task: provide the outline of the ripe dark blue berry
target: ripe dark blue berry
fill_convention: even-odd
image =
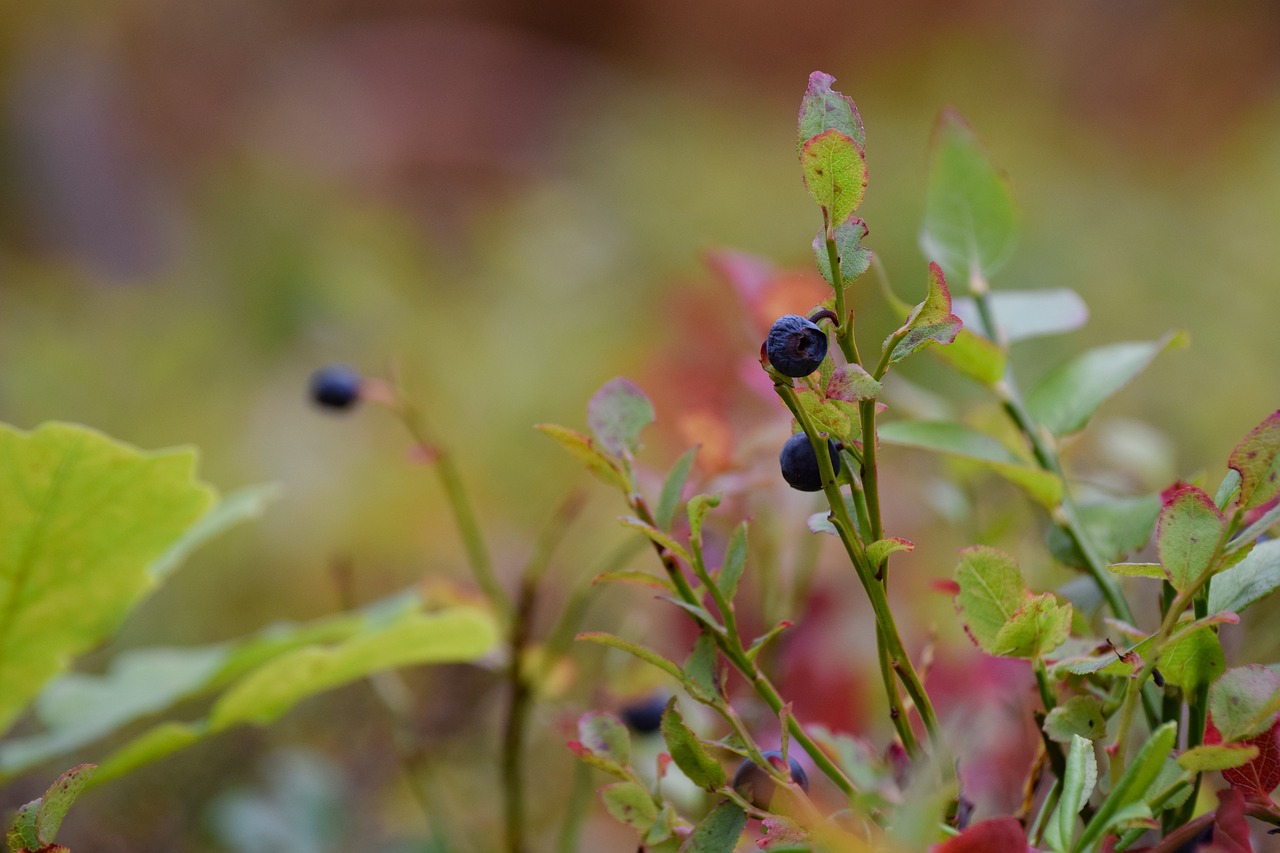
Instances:
[[[777,787],[772,777],[749,759],[743,761],[735,773],[731,786],[740,794],[758,808],[767,810]],[[787,760],[791,778],[801,789],[807,792],[809,788],[807,774],[795,758],[789,756]],[[780,752],[771,750],[762,754],[777,770],[784,770],[784,760]]]
[[[802,432],[794,434],[788,439],[779,455],[780,466],[783,477],[792,488],[802,491],[820,491],[823,487],[822,478],[817,459],[807,435]],[[832,439],[826,439],[834,473],[838,475],[841,469],[840,455]]]
[[[361,379],[360,374],[352,368],[344,366],[330,366],[321,369],[312,374],[310,382],[311,399],[318,405],[325,408],[340,410],[350,409],[359,399]]]
[[[621,709],[620,714],[622,720],[628,727],[638,734],[649,734],[659,731],[661,720],[667,704],[667,697],[656,694],[648,698],[632,703]]]
[[[804,377],[817,370],[827,354],[828,340],[826,333],[814,323],[800,315],[788,314],[775,321],[768,334],[765,348],[768,361],[779,373],[791,377]]]

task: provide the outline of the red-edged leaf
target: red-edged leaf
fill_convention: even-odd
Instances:
[[[974,825],[960,834],[931,849],[931,853],[1026,853],[1030,850],[1025,837],[1025,831],[1019,821],[1011,817],[984,820]]]
[[[1252,509],[1269,501],[1280,492],[1280,411],[1275,411],[1245,436],[1233,450],[1227,464],[1241,475],[1240,504],[1244,509]]]
[[[1157,551],[1166,576],[1177,590],[1183,591],[1196,581],[1209,567],[1217,552],[1226,524],[1226,520],[1209,495],[1199,488],[1183,483],[1179,483],[1162,493],[1163,507],[1157,522],[1156,535]]]
[[[1280,786],[1280,719],[1268,730],[1254,737],[1239,741],[1242,745],[1258,747],[1258,757],[1242,766],[1222,771],[1223,778],[1235,789],[1253,799],[1269,800],[1271,792]],[[1206,727],[1204,742],[1209,745],[1222,743],[1222,735],[1210,718]]]

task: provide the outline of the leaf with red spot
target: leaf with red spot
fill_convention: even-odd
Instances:
[[[1243,509],[1251,509],[1266,503],[1280,494],[1280,409],[1270,415],[1244,437],[1233,450],[1227,464],[1241,475],[1240,504]]]
[[[1259,735],[1237,742],[1242,745],[1256,747],[1260,753],[1255,759],[1241,766],[1221,771],[1223,778],[1236,789],[1251,798],[1269,800],[1271,792],[1280,786],[1280,719],[1269,728]],[[1211,717],[1206,727],[1204,742],[1209,745],[1222,743],[1223,739]]]
[[[1209,495],[1197,487],[1181,483],[1169,489],[1162,495],[1163,507],[1157,523],[1156,534],[1157,551],[1166,576],[1178,591],[1184,591],[1209,569],[1221,545],[1227,521]]]
[[[983,820],[958,835],[931,849],[931,853],[1026,853],[1030,850],[1025,837],[1025,832],[1020,822],[1011,817]]]

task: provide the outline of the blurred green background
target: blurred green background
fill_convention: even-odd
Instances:
[[[702,263],[705,250],[728,246],[804,269],[819,218],[801,183],[794,152],[794,116],[809,71],[827,70],[857,102],[867,126],[870,185],[860,215],[900,294],[921,292],[925,265],[917,247],[930,127],[944,104],[965,113],[1011,178],[1022,210],[1022,245],[996,287],[1074,287],[1092,308],[1090,326],[1070,337],[1018,345],[1019,371],[1028,379],[1083,346],[1188,329],[1193,346],[1167,355],[1104,412],[1099,426],[1170,447],[1162,472],[1216,479],[1233,442],[1278,405],[1280,224],[1280,11],[1272,1],[1011,3],[998,0],[784,3],[654,0],[516,2],[70,0],[0,5],[0,418],[25,428],[50,419],[81,421],[139,446],[199,445],[206,479],[224,489],[271,480],[285,490],[265,519],[205,549],[128,624],[118,644],[211,642],[340,606],[330,568],[349,561],[361,602],[429,576],[465,578],[465,561],[440,492],[428,471],[407,463],[408,440],[383,412],[330,419],[308,407],[306,377],[319,365],[341,361],[378,375],[393,361],[461,462],[503,576],[513,578],[554,505],[585,476],[530,425],[547,420],[581,428],[588,396],[614,374],[638,377],[660,405],[650,464],[660,470],[699,435],[697,422],[663,405],[735,406],[733,451],[717,474],[769,470],[781,413],[731,385],[755,346],[730,292]],[[305,706],[273,730],[220,739],[87,797],[66,824],[73,850],[266,850],[228,836],[234,792],[282,790],[361,805],[313,845],[270,849],[330,850],[363,832],[422,850],[423,823],[399,777],[388,732],[366,693],[353,689]],[[415,676],[443,792],[480,851],[497,807],[489,771],[501,697],[490,676],[461,668]],[[620,539],[613,498],[598,490],[553,576],[566,589]],[[561,708],[538,717],[540,766],[563,789],[572,772],[559,727],[574,711],[619,700],[579,682]],[[916,503],[938,464],[904,455],[886,510],[910,536],[933,517]],[[948,573],[973,524],[910,556],[911,592]],[[627,607],[629,591],[605,592],[590,625],[643,634],[655,609]],[[903,374],[944,397],[975,398],[973,386],[925,363]],[[869,341],[893,328],[871,285],[855,303]],[[762,535],[783,555],[803,540],[792,524],[761,522]],[[935,619],[948,642],[950,601],[920,608],[919,638]],[[6,791],[6,807],[43,788],[44,778]],[[324,778],[335,788],[300,793],[293,779]],[[993,538],[1015,524],[1002,516],[979,521]],[[773,431],[766,442],[743,431],[753,418]]]

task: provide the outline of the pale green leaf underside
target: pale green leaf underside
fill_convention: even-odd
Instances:
[[[1056,506],[1061,499],[1062,491],[1061,481],[1054,475],[1020,460],[996,439],[957,423],[941,421],[898,421],[884,424],[877,430],[882,443],[932,450],[975,460],[1024,489],[1037,502],[1048,507]]]
[[[1056,435],[1064,435],[1080,431],[1099,407],[1146,368],[1160,352],[1183,341],[1184,335],[1169,333],[1157,341],[1116,343],[1090,350],[1047,373],[1027,395],[1026,405],[1033,419]]]

